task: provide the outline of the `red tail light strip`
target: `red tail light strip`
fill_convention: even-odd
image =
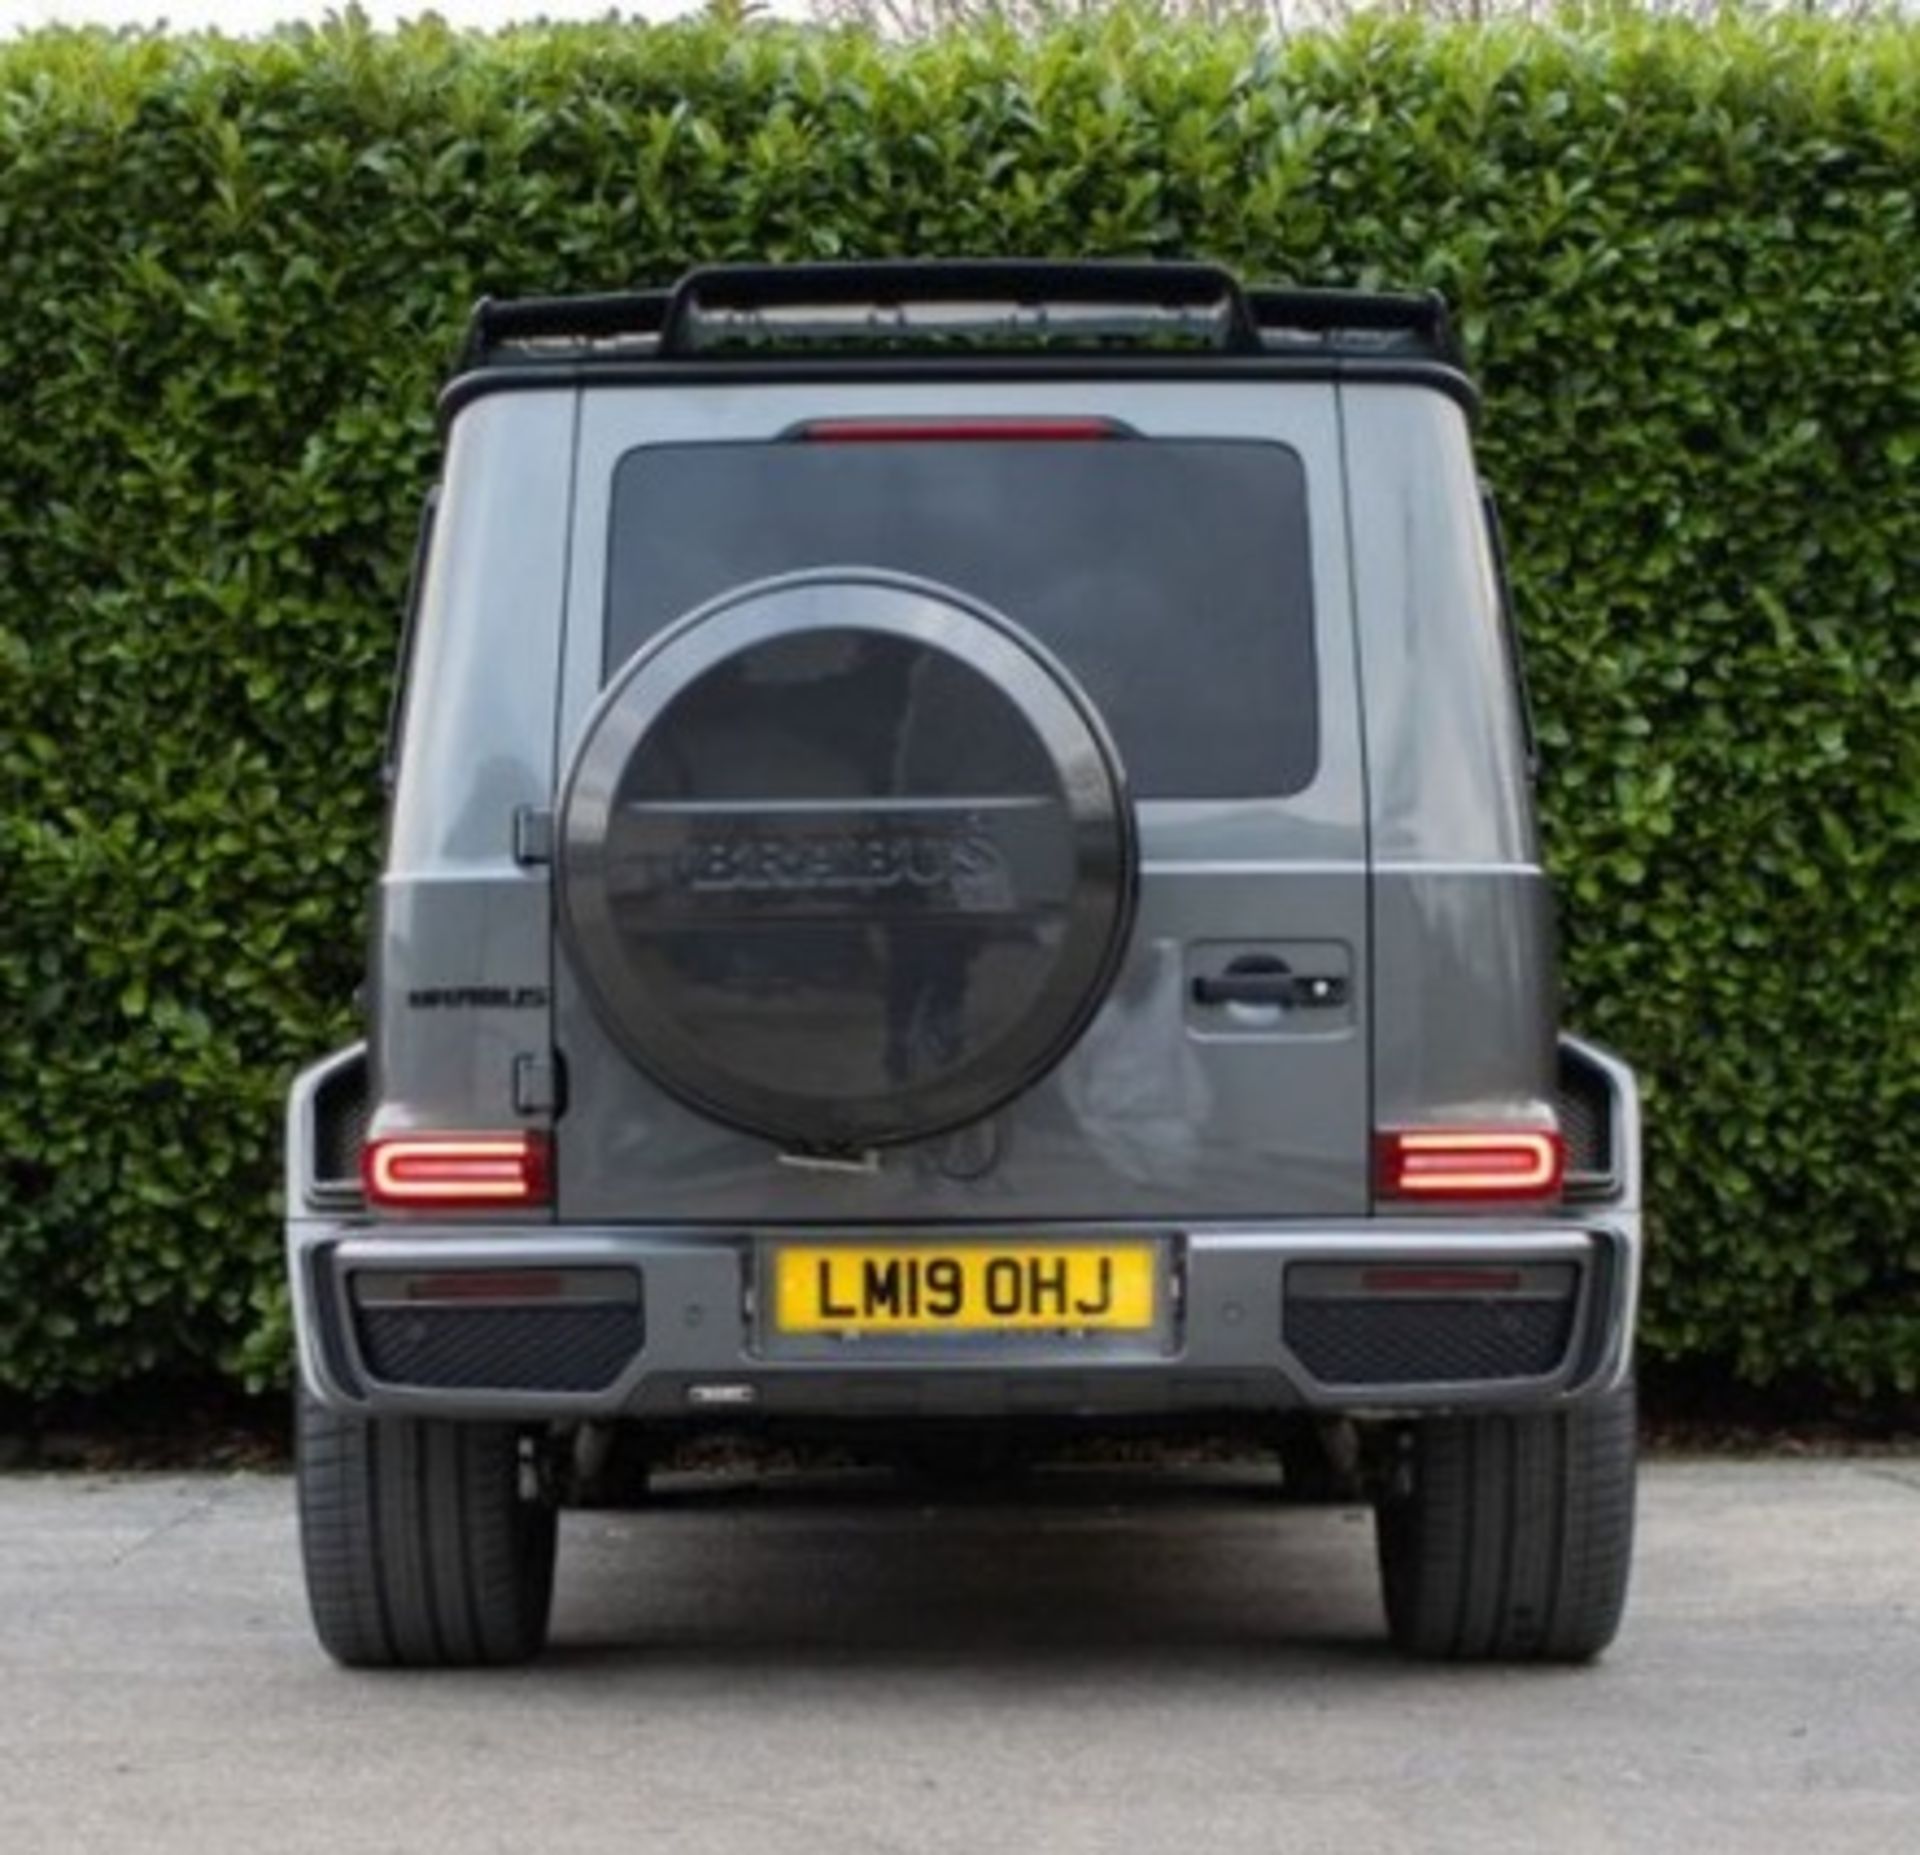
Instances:
[[[1098,417],[988,418],[925,420],[889,418],[834,419],[811,421],[798,427],[791,435],[809,442],[854,443],[992,441],[1073,442],[1127,437],[1127,427]]]
[[[1546,1201],[1559,1196],[1565,1174],[1565,1149],[1561,1135],[1551,1129],[1433,1129],[1387,1130],[1378,1139],[1378,1187],[1383,1196],[1406,1198]]]
[[[1525,1280],[1520,1270],[1476,1267],[1444,1268],[1389,1267],[1365,1269],[1360,1274],[1360,1287],[1367,1293],[1453,1296],[1513,1294],[1520,1292]]]
[[[404,1278],[405,1295],[409,1301],[497,1301],[520,1302],[557,1299],[565,1292],[565,1278],[560,1272],[487,1270],[416,1275]]]
[[[386,1207],[477,1210],[546,1203],[551,1191],[550,1147],[546,1135],[534,1131],[499,1134],[409,1134],[369,1140],[362,1153],[362,1178],[369,1203]]]

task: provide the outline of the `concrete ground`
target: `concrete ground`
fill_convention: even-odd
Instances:
[[[1026,1506],[856,1498],[843,1486],[677,1494],[645,1513],[567,1517],[554,1651],[536,1668],[486,1675],[349,1676],[322,1661],[306,1633],[287,1482],[268,1477],[0,1477],[0,1851],[13,1855],[530,1851],[708,1852],[1153,1853],[1684,1850],[1689,1855],[1920,1851],[1920,1460],[1657,1463],[1646,1474],[1638,1585],[1626,1634],[1593,1670],[1440,1670],[1401,1665],[1383,1649],[1365,1514],[1276,1508],[1255,1485],[1076,1488]]]

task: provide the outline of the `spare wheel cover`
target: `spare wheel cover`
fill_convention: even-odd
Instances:
[[[762,582],[723,596],[652,641],[618,673],[593,712],[560,801],[559,906],[568,950],[607,1027],[631,1058],[663,1087],[721,1121],[800,1149],[839,1150],[916,1139],[984,1116],[1032,1084],[1064,1055],[1100,1003],[1124,948],[1137,880],[1133,822],[1120,765],[1099,718],[1060,665],[1006,619],[948,588],[895,576],[834,569]]]

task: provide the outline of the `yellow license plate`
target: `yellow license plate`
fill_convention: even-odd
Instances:
[[[1142,1244],[976,1244],[940,1246],[783,1245],[774,1252],[774,1323],[781,1333],[927,1332],[1138,1331],[1153,1328],[1156,1317],[1156,1245]]]

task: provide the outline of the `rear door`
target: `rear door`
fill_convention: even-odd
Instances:
[[[554,1023],[570,1086],[558,1134],[559,1211],[565,1219],[739,1222],[1310,1217],[1363,1212],[1368,1205],[1367,849],[1334,388],[1318,384],[1078,383],[880,387],[847,383],[589,391],[582,407],[557,783],[600,691],[633,653],[694,607],[743,584],[802,569],[864,567],[913,574],[992,605],[1062,662],[1112,731],[1138,813],[1140,902],[1126,957],[1102,1008],[1062,1063],[989,1121],[838,1169],[792,1164],[766,1142],[728,1129],[663,1094],[616,1046],[557,949]],[[1114,421],[1126,441],[1086,444],[1042,421]]]

